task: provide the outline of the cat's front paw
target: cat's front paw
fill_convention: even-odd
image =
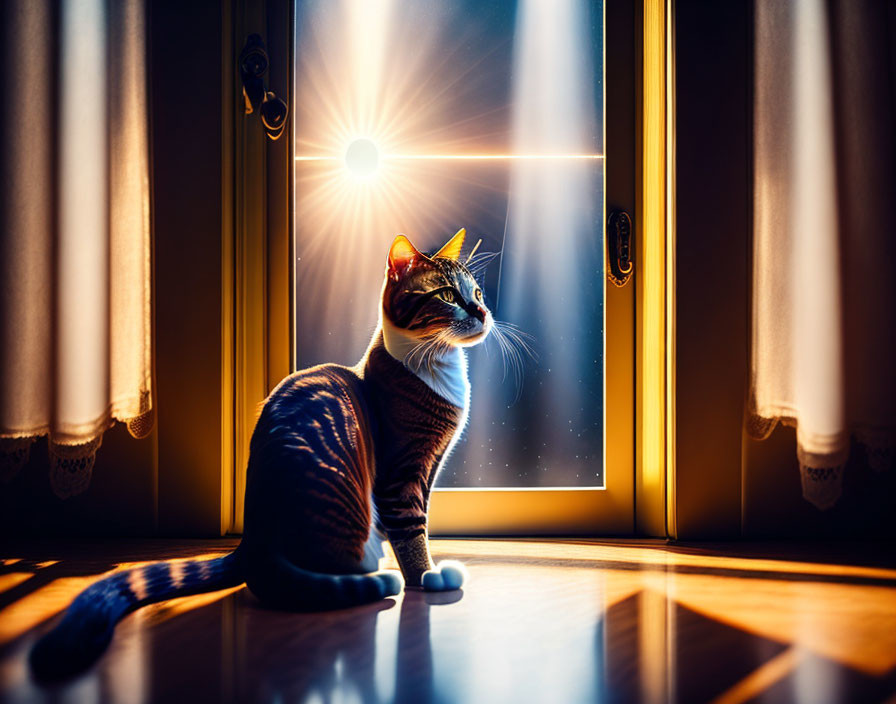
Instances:
[[[426,571],[422,577],[422,586],[425,591],[435,592],[442,591],[447,591],[459,589],[464,583],[467,577],[467,573],[466,569],[462,563],[450,560],[439,562],[435,569]]]

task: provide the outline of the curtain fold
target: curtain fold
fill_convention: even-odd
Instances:
[[[3,54],[6,99],[0,111],[0,137],[4,158],[0,171],[0,226],[3,232],[0,253],[0,374],[0,477],[8,479],[28,460],[28,447],[37,435],[49,435],[52,488],[63,499],[86,489],[102,433],[116,420],[126,421],[133,435],[147,435],[152,425],[151,300],[151,261],[145,11],[143,0],[66,0],[60,3],[41,0],[9,0],[0,10],[0,50]]]
[[[766,437],[779,420],[796,426],[798,454],[804,497],[823,510],[838,500],[853,437],[866,447],[868,463],[878,471],[892,467],[896,442],[896,178],[896,87],[893,69],[894,10],[891,3],[869,0],[795,0],[757,0],[755,34],[754,152],[754,223],[751,404],[748,428],[754,437]]]

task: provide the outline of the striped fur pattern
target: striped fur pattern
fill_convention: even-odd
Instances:
[[[62,679],[76,674],[91,664],[106,648],[112,637],[115,624],[128,612],[142,605],[184,595],[223,589],[241,584],[243,580],[236,552],[223,557],[210,560],[160,562],[128,570],[116,572],[98,581],[80,593],[68,609],[60,623],[37,643],[30,655],[32,670],[39,680]]]
[[[427,512],[430,492],[438,470],[466,422],[466,398],[451,400],[437,392],[440,383],[457,382],[456,374],[468,389],[463,348],[487,337],[492,321],[474,277],[459,260],[463,230],[435,255],[425,256],[400,235],[390,250],[381,302],[382,321],[361,361],[354,367],[326,364],[296,372],[282,381],[264,403],[251,440],[245,504],[243,541],[234,553],[212,561],[164,562],[112,574],[86,589],[76,598],[58,625],[38,642],[30,656],[34,674],[43,679],[64,678],[84,669],[105,650],[118,620],[137,606],[181,595],[219,589],[244,583],[261,601],[281,609],[312,610],[349,607],[397,594],[403,586],[439,590],[459,588],[465,577],[459,564],[433,565],[427,543]],[[383,536],[389,539],[403,574],[377,571]],[[382,326],[400,331],[402,345],[387,344]]]

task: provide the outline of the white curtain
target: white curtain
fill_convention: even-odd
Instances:
[[[892,467],[896,445],[896,119],[894,107],[896,60],[896,8],[881,0],[757,0],[755,34],[754,152],[754,214],[751,431],[755,437],[767,437],[778,420],[795,425],[804,497],[824,510],[839,498],[851,446],[864,446],[865,457],[852,457],[880,471]]]
[[[27,462],[30,445],[38,435],[49,435],[52,488],[62,498],[85,490],[103,433],[115,420],[126,421],[133,435],[146,436],[152,424],[149,174],[145,12],[143,0],[5,0],[0,11],[0,47],[4,66],[4,100],[0,112],[0,226],[2,233],[0,258],[0,475],[8,480]]]

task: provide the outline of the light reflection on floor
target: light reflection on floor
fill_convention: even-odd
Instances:
[[[464,540],[435,542],[436,556],[463,559],[473,578],[463,592],[435,595],[412,593],[361,608],[321,614],[288,614],[265,610],[243,588],[169,601],[140,610],[123,621],[107,654],[91,672],[59,691],[45,691],[30,682],[24,656],[43,624],[86,582],[112,565],[145,561],[156,555],[212,555],[212,546],[155,542],[151,550],[119,544],[114,547],[118,561],[91,560],[55,554],[56,564],[39,567],[46,556],[34,552],[0,568],[0,628],[7,638],[0,646],[0,700],[18,702],[63,698],[67,701],[175,701],[191,691],[196,699],[212,701],[412,702],[773,701],[879,701],[896,694],[896,569],[878,564],[839,564],[834,560],[800,558],[804,548],[686,548],[655,543],[584,543]],[[46,574],[36,591],[25,592],[26,583]]]

